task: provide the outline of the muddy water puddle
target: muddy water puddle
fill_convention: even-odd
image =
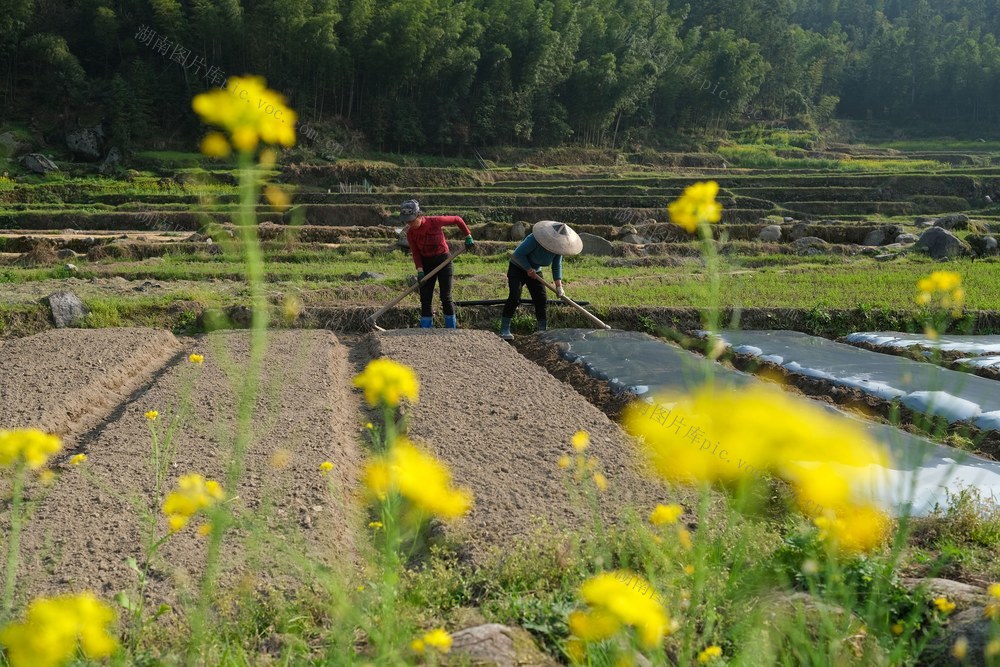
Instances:
[[[644,399],[661,390],[690,392],[703,383],[711,372],[715,383],[731,386],[741,386],[761,381],[754,377],[711,362],[700,356],[642,333],[625,331],[591,331],[580,329],[561,329],[539,334],[542,340],[556,346],[563,359],[580,365],[592,377],[605,381],[616,391],[629,391]],[[888,466],[873,471],[874,487],[870,492],[884,507],[901,514],[908,504],[912,514],[925,514],[938,505],[947,505],[951,494],[962,488],[976,487],[984,498],[1000,499],[1000,464],[951,448],[942,446],[889,425],[864,421],[824,403],[814,401],[815,405],[860,423],[873,438],[885,446],[890,462]],[[809,351],[810,342],[798,340],[802,333],[788,337],[763,335],[796,332],[725,332],[729,344],[760,350],[754,353],[780,364],[797,363],[806,370],[816,366],[832,377],[843,376],[860,383],[865,372],[878,373],[871,360],[855,361],[846,355],[838,357],[840,349],[828,350],[817,344],[822,353],[815,358],[797,355],[797,346]],[[898,370],[897,384],[918,393],[917,378],[902,378],[905,371]],[[996,388],[991,396],[980,396],[986,404],[1000,397]],[[866,352],[847,345],[839,345],[852,353]],[[908,363],[933,368],[935,373],[944,369],[911,361]],[[991,381],[956,373],[966,380]],[[841,359],[845,361],[845,368],[839,370],[835,364]],[[867,352],[879,359],[887,355]],[[893,361],[908,361],[897,357],[888,357]]]

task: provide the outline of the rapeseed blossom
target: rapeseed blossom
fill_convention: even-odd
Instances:
[[[83,453],[79,453],[71,457],[69,461],[71,465],[77,466],[84,462],[88,459],[87,455]]]
[[[203,364],[204,360],[204,356],[196,353],[191,353],[188,358],[189,362],[195,364],[199,365]]]
[[[708,646],[698,654],[697,658],[698,664],[708,664],[722,656],[722,648],[716,645]]]
[[[171,532],[176,532],[184,528],[193,516],[212,507],[224,498],[224,493],[221,486],[217,481],[205,479],[201,474],[187,474],[178,479],[177,488],[168,495],[163,504],[163,511],[167,516]]]
[[[397,406],[403,397],[415,403],[419,396],[419,382],[412,368],[385,358],[381,358],[372,361],[367,365],[363,372],[354,378],[354,386],[363,389],[366,400],[371,407],[382,405],[393,407]]]
[[[719,190],[718,183],[713,181],[696,183],[686,188],[682,197],[669,204],[668,210],[673,223],[683,228],[690,233],[694,233],[701,223],[716,223],[721,219],[722,205],[715,200]]]
[[[29,469],[36,470],[43,467],[51,456],[60,450],[62,445],[58,437],[34,428],[26,429],[0,430],[0,467],[8,467],[22,463]]]
[[[467,513],[472,505],[472,495],[468,490],[453,488],[451,474],[447,467],[431,455],[421,450],[406,438],[398,438],[391,446],[386,454],[377,458],[367,466],[364,476],[364,483],[370,493],[381,501],[392,493],[398,493],[414,505],[419,511],[446,519],[457,518]]]
[[[649,521],[654,525],[675,524],[683,513],[683,507],[678,504],[664,505],[658,504],[650,514]]]
[[[5,647],[7,661],[11,667],[58,667],[76,658],[78,645],[87,658],[100,659],[110,656],[117,649],[117,642],[110,632],[116,616],[110,607],[89,593],[74,595],[65,595],[49,598],[36,598],[28,607],[24,620],[7,625],[0,633],[0,644]]]
[[[889,518],[883,511],[872,505],[851,505],[834,510],[826,510],[823,515],[815,518],[814,523],[819,530],[818,538],[835,550],[849,555],[871,551],[881,545],[888,535],[891,525]]]
[[[224,129],[228,134],[228,140],[222,133],[214,132],[206,136],[202,143],[202,152],[211,156],[224,156],[229,154],[230,142],[235,149],[242,152],[254,151],[261,142],[289,147],[295,144],[294,126],[298,115],[285,104],[284,96],[267,88],[265,80],[259,76],[237,77],[228,78],[225,89],[218,89],[197,95],[192,102],[192,106],[204,122]]]
[[[145,418],[151,422],[156,420],[159,416],[159,412],[155,410],[151,410],[144,413]]]
[[[934,271],[929,276],[918,281],[917,285],[918,293],[915,300],[918,305],[944,311],[950,311],[954,317],[960,317],[965,302],[965,291],[962,287],[962,280],[959,273],[951,271]]]
[[[661,603],[648,593],[651,586],[640,577],[626,572],[613,572],[596,575],[581,585],[580,594],[588,609],[571,613],[568,622],[571,633],[583,642],[595,642],[610,638],[627,626],[635,629],[641,645],[648,648],[656,646],[670,630],[670,620]]]
[[[441,653],[448,653],[452,645],[452,638],[449,633],[442,628],[438,628],[430,631],[423,635],[423,637],[416,639],[411,642],[411,648],[416,652],[420,654],[424,653],[428,647],[432,648]]]

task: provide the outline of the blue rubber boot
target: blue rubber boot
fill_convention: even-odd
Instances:
[[[511,323],[511,318],[507,317],[501,317],[501,324],[500,337],[504,340],[513,340],[513,336],[510,331]]]
[[[423,315],[420,319],[420,328],[423,328],[427,329],[432,328],[433,324],[433,318],[429,316],[425,317]]]
[[[457,329],[457,323],[455,315],[447,315],[444,317],[445,325],[445,329]]]
[[[537,323],[537,331],[540,332],[545,332],[547,329],[547,320],[538,320]]]

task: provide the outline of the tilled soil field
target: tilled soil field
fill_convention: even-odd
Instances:
[[[410,414],[410,435],[451,466],[458,484],[471,488],[475,495],[475,505],[462,532],[467,534],[469,550],[476,556],[531,535],[541,522],[557,529],[586,525],[585,509],[571,499],[565,484],[568,473],[557,466],[560,456],[574,453],[570,442],[576,430],[586,430],[592,439],[587,453],[598,458],[609,483],[601,505],[607,519],[619,517],[628,506],[643,511],[660,502],[675,502],[667,490],[643,474],[635,446],[623,430],[581,396],[493,334],[471,330],[450,331],[409,329],[372,335],[372,352],[414,367],[421,381],[421,398]]]
[[[58,478],[48,490],[33,484],[28,493],[37,503],[24,536],[19,586],[20,594],[89,589],[106,598],[135,585],[135,575],[125,563],[129,556],[141,561],[149,530],[142,517],[148,510],[159,514],[162,497],[182,474],[196,472],[221,481],[231,460],[236,407],[233,383],[240,380],[247,357],[247,334],[220,334],[183,342],[183,347],[169,334],[145,331],[88,331],[66,330],[9,343],[2,348],[5,390],[40,412],[29,424],[58,424],[76,447],[62,455]],[[284,550],[304,550],[321,562],[352,562],[356,513],[347,497],[356,487],[359,464],[356,403],[348,388],[350,381],[346,349],[327,331],[274,333],[270,336],[254,431],[241,484],[235,491],[238,517],[254,513],[256,530],[244,522],[224,546],[223,578],[231,582],[237,576],[256,585],[282,584],[292,570]],[[70,347],[69,359],[112,359],[119,364],[139,355],[125,344],[136,339],[150,339],[174,358],[156,372],[154,380],[115,405],[94,403],[104,411],[99,425],[79,432],[79,423],[65,417],[64,401],[100,387],[100,371],[79,378],[54,362],[46,374],[24,377],[6,372],[29,349],[37,360],[53,360]],[[196,577],[204,560],[206,539],[190,528],[169,539],[153,563],[148,597],[152,603],[170,600]],[[157,497],[151,460],[151,427],[164,439],[170,430],[177,450],[167,474],[167,488]],[[2,426],[14,426],[30,409],[6,406]],[[77,469],[65,463],[68,454],[84,452],[90,458]],[[187,362],[186,355],[196,350],[205,356],[203,367]],[[336,465],[329,477],[319,475],[319,464],[328,459]],[[150,409],[161,413],[154,423],[143,415]],[[161,517],[156,535],[164,535],[167,523]]]

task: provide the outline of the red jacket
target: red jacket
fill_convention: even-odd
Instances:
[[[436,256],[449,253],[450,249],[445,239],[442,229],[443,225],[457,225],[466,236],[472,234],[462,218],[458,216],[423,216],[421,225],[415,228],[411,227],[407,229],[407,239],[415,265],[418,271],[423,269],[423,258]]]

